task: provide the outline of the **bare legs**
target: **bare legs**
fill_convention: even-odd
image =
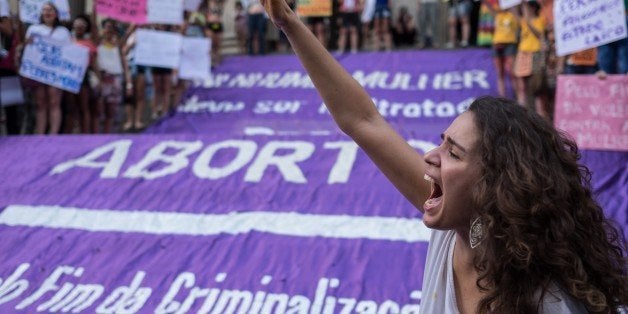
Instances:
[[[58,134],[61,124],[61,118],[62,116],[60,104],[62,92],[58,88],[46,85],[39,85],[36,90],[35,95],[37,103],[35,134],[45,134],[47,125],[49,134]]]

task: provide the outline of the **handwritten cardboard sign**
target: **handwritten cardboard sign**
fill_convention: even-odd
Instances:
[[[181,56],[182,38],[181,34],[170,32],[142,29],[138,29],[136,34],[137,38],[137,44],[135,54],[135,60],[137,64],[151,66],[169,68],[173,69],[179,66]]]
[[[145,23],[146,19],[146,0],[96,0],[96,10],[99,14],[122,21],[127,22],[141,24]]]
[[[59,12],[59,20],[71,20],[70,9],[68,1],[69,0],[20,0],[19,5],[19,12],[20,20],[26,23],[34,24],[38,24],[40,21],[41,9],[43,5],[47,2],[52,2],[55,6]]]
[[[193,12],[198,10],[199,7],[202,0],[184,0],[184,9],[187,11]]]
[[[574,138],[581,149],[590,149],[628,151],[628,78],[624,75],[612,75],[602,81],[595,76],[583,75],[560,75],[558,79],[556,98],[555,123],[556,127],[567,132]]]
[[[323,17],[331,16],[332,12],[332,5],[331,0],[297,0],[297,12],[299,16],[310,17],[324,16]]]
[[[80,89],[88,65],[89,57],[89,49],[76,44],[68,43],[61,43],[51,39],[42,37],[35,37],[33,43],[26,46],[24,53],[20,70],[20,75],[76,94]]]
[[[183,0],[148,0],[147,5],[147,23],[172,24],[177,25],[183,23]]]
[[[589,48],[600,46],[627,37],[628,33],[626,22],[625,9],[623,0],[556,0],[554,7],[556,47],[557,56],[562,56]]]
[[[181,62],[179,68],[179,77],[183,79],[208,79],[210,72],[210,58],[211,40],[206,38],[200,38],[184,37],[182,42],[181,57]]]
[[[10,14],[10,9],[9,5],[8,0],[0,0],[0,17],[7,16],[11,15]]]

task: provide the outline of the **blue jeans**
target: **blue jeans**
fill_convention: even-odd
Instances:
[[[599,68],[608,74],[624,74],[628,73],[628,37],[617,41],[607,44],[598,47],[597,54]],[[628,16],[627,21],[628,23]]]
[[[253,47],[254,47],[253,42],[257,40],[259,49],[258,53],[261,55],[265,55],[265,44],[266,22],[266,16],[262,13],[257,14],[252,14],[248,15],[248,36],[249,34],[248,43],[248,51],[250,56],[255,54]]]

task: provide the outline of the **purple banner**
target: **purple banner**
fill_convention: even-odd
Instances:
[[[421,223],[421,214],[401,196],[350,138],[337,131],[328,114],[320,111],[320,100],[311,87],[276,89],[260,86],[259,79],[249,88],[231,86],[226,78],[220,87],[191,89],[186,98],[206,102],[243,102],[242,110],[191,110],[188,104],[150,130],[158,134],[123,136],[0,137],[0,252],[4,252],[0,266],[0,313],[72,312],[82,313],[418,313],[424,264],[430,231]],[[440,143],[439,135],[454,117],[445,107],[467,101],[484,90],[410,91],[369,88],[374,98],[402,104],[381,107],[411,145],[423,153]],[[602,207],[628,234],[628,153],[585,151],[583,160],[593,171],[593,188]],[[280,56],[264,58],[229,58],[213,76],[238,77],[238,70],[259,73],[302,71],[292,57]],[[400,52],[398,58],[384,54],[349,56],[342,60],[356,76],[359,64],[369,60],[386,69],[385,58],[398,73],[417,53]],[[425,67],[465,72],[477,64],[467,56],[487,54],[481,51],[450,52],[461,68],[449,69],[450,63],[419,62]],[[273,111],[255,110],[259,100],[299,101],[299,106],[273,106]],[[421,116],[408,116],[411,111],[420,108]],[[428,98],[437,107],[425,105]]]

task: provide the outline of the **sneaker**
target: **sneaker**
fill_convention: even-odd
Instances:
[[[453,49],[455,46],[453,42],[448,42],[447,44],[446,42],[445,48],[448,49]]]
[[[468,46],[468,42],[466,41],[461,41],[460,44],[461,47],[466,48]]]

